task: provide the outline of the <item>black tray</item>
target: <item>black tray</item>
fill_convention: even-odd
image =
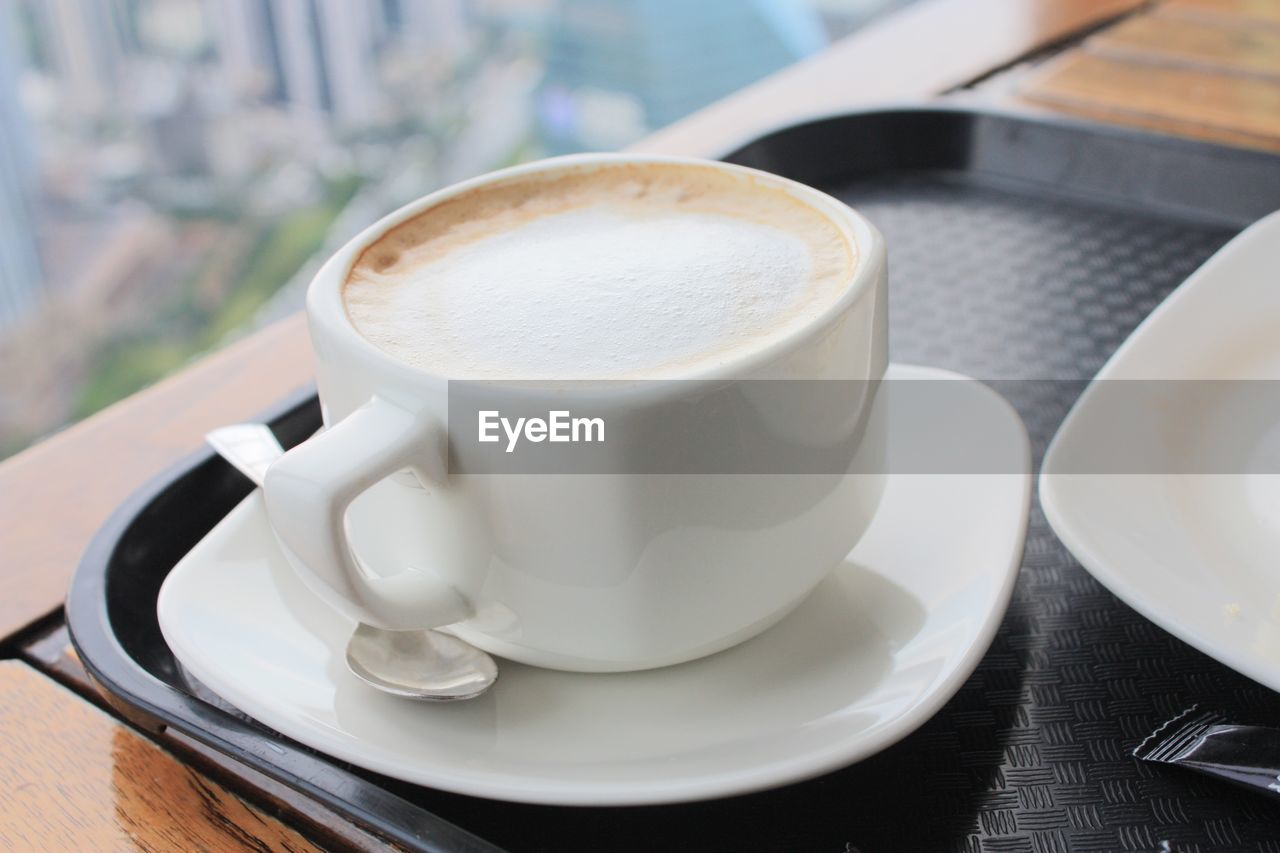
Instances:
[[[1139,766],[1128,753],[1146,733],[1194,701],[1247,721],[1280,720],[1280,696],[1221,666],[1143,619],[1108,593],[1073,561],[1034,506],[1022,571],[1006,620],[978,670],[943,711],[903,742],[855,766],[779,790],[703,803],[643,808],[563,808],[510,804],[445,793],[388,780],[304,748],[237,713],[183,674],[161,638],[155,618],[156,591],[173,564],[249,491],[244,479],[204,451],[164,475],[121,508],[88,549],[72,586],[66,616],[81,660],[121,713],[152,731],[179,730],[325,803],[356,823],[412,848],[535,850],[693,849],[861,851],[939,849],[1022,851],[1244,849],[1280,850],[1280,809],[1264,799],[1178,771]],[[859,113],[783,130],[747,145],[727,158],[809,182],[853,204],[880,225],[890,244],[892,352],[896,359],[957,369],[980,378],[1087,379],[1162,298],[1239,229],[1280,205],[1280,157],[1111,128],[952,109],[925,108]],[[1012,383],[1039,458],[1080,383]],[[310,395],[276,410],[270,421],[287,444],[319,426],[318,406]]]

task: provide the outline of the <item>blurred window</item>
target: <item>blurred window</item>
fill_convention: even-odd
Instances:
[[[386,212],[435,188],[484,171],[550,154],[620,147],[802,57],[906,0],[218,0],[5,0],[0,3],[0,458],[149,384],[209,350],[298,309],[307,281],[325,254]]]

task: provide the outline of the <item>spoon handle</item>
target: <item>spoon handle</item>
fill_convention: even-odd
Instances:
[[[206,441],[218,454],[259,487],[263,486],[267,468],[284,454],[284,450],[269,427],[263,424],[236,424],[212,430],[205,437]]]

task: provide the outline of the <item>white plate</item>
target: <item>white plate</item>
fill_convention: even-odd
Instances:
[[[1212,257],[1147,318],[1110,359],[1070,413],[1047,452],[1039,488],[1042,505],[1052,528],[1083,566],[1114,593],[1153,622],[1221,662],[1271,688],[1280,691],[1280,475],[1260,472],[1280,470],[1280,423],[1257,423],[1278,391],[1234,384],[1180,381],[1136,384],[1127,394],[1123,418],[1118,418],[1117,385],[1099,385],[1112,380],[1280,380],[1280,214],[1273,214],[1250,227]],[[1096,455],[1108,430],[1120,446],[1108,451],[1112,458],[1141,457],[1140,473],[1082,473],[1073,460]]]
[[[257,493],[246,499],[171,572],[159,596],[160,627],[175,655],[194,676],[245,712],[291,738],[346,761],[402,780],[471,795],[547,804],[614,805],[671,802],[737,794],[812,777],[861,759],[901,739],[931,717],[967,679],[988,647],[1006,608],[1022,552],[1030,490],[1028,443],[1021,420],[999,396],[975,383],[982,405],[975,408],[1009,455],[1003,474],[891,475],[873,526],[843,564],[797,610],[765,634],[727,651],[682,665],[637,673],[581,674],[543,670],[503,661],[497,686],[480,700],[444,705],[421,704],[374,693],[346,671],[342,652],[354,624],[319,603],[293,575],[276,549]],[[891,440],[907,454],[946,426],[896,422],[890,405]],[[894,378],[956,378],[942,371],[893,366]]]

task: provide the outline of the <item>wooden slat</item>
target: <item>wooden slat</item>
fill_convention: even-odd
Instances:
[[[1275,0],[1163,0],[1161,6],[1164,11],[1207,20],[1245,19],[1260,23],[1280,26],[1280,3]]]
[[[1075,49],[1051,61],[1024,84],[1020,94],[1027,99],[1056,106],[1086,110],[1120,121],[1135,119],[1158,119],[1191,128],[1216,128],[1256,140],[1259,145],[1272,146],[1280,140],[1280,81],[1117,60]]]
[[[1068,114],[1075,117],[1107,124],[1120,124],[1137,129],[1230,146],[1280,153],[1280,140],[1239,133],[1221,128],[1191,124],[1170,119],[1132,114],[1117,114],[1114,110],[1090,108],[1079,104],[1055,103],[1048,101],[1034,101],[997,89],[982,89],[950,99],[956,102],[981,107],[1017,111],[1029,116],[1041,115],[1050,116]]]
[[[166,729],[158,738],[167,750],[183,763],[195,768],[220,784],[232,786],[233,790],[250,790],[254,803],[272,813],[287,813],[294,824],[327,849],[357,850],[366,853],[398,849],[352,824],[323,805],[214,749],[171,729]],[[25,641],[21,650],[24,659],[82,697],[102,707],[106,707],[105,699],[93,684],[70,643],[66,625],[60,623],[50,625]]]
[[[1135,16],[1104,30],[1087,41],[1086,48],[1090,52],[1122,60],[1168,64],[1213,72],[1221,71],[1260,75],[1280,79],[1280,29],[1251,25],[1248,19],[1226,18],[1209,22],[1158,12]]]
[[[260,333],[127,400],[0,465],[0,515],[7,522],[0,543],[0,637],[7,636],[54,610],[60,603],[80,553],[107,515],[141,483],[197,445],[210,428],[251,416],[310,378],[312,367],[302,320],[296,317]],[[924,0],[860,32],[823,55],[754,86],[636,145],[634,150],[711,156],[767,128],[804,117],[892,100],[923,98],[977,77],[1070,34],[1137,7],[1141,0]]]
[[[294,830],[252,806],[21,662],[0,661],[0,744],[0,850],[216,850],[253,849],[295,851],[319,849]]]
[[[98,694],[72,645],[65,621],[58,620],[39,627],[21,638],[20,655],[30,664],[76,692],[98,702]]]

